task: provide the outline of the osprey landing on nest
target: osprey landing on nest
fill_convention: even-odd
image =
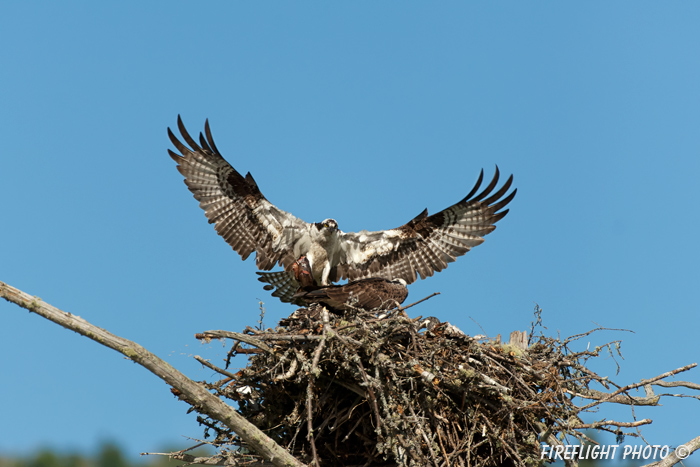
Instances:
[[[310,264],[313,278],[317,284],[325,286],[344,279],[352,281],[364,278],[402,279],[409,284],[445,269],[449,263],[484,241],[483,237],[495,229],[495,223],[505,216],[509,210],[501,210],[514,198],[517,189],[507,193],[512,184],[512,174],[498,190],[499,171],[497,167],[492,181],[479,193],[483,178],[483,169],[474,187],[463,200],[431,216],[426,210],[399,228],[379,231],[342,232],[333,218],[317,223],[308,223],[274,206],[262,194],[250,173],[242,176],[222,156],[214,143],[207,120],[204,135],[200,133],[198,142],[191,138],[178,115],[178,128],[186,146],[168,128],[168,135],[180,154],[168,150],[189,189],[218,233],[245,260],[255,251],[257,269],[268,271],[278,264],[284,268],[284,273],[259,273],[262,281],[271,283],[280,290],[286,285],[295,293],[299,285],[294,277],[292,266],[299,257],[306,256]]]

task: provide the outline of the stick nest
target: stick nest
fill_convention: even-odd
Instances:
[[[213,331],[197,335],[201,339],[228,337],[235,340],[228,357],[242,352],[249,356],[247,367],[233,374],[209,365],[227,377],[205,385],[218,396],[238,402],[240,413],[304,463],[331,466],[465,466],[540,465],[540,441],[557,444],[556,436],[565,435],[586,438],[578,431],[586,427],[577,416],[581,409],[572,402],[573,394],[587,393],[589,384],[596,381],[607,386],[606,380],[584,367],[585,361],[605,347],[612,353],[617,344],[613,342],[592,351],[572,353],[566,345],[576,337],[563,341],[541,336],[526,349],[471,338],[449,324],[433,319],[426,330],[421,319],[409,319],[404,312],[396,310],[380,318],[370,312],[336,316],[318,308],[300,309],[274,330],[247,329],[241,334]],[[220,449],[218,464],[243,465],[262,461],[231,430],[216,420],[200,414],[198,421],[206,426],[205,438]],[[622,434],[617,426],[607,430]],[[605,422],[595,428],[606,429]]]

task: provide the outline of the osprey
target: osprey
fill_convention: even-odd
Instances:
[[[203,136],[200,132],[198,143],[191,137],[178,115],[178,129],[187,146],[168,129],[168,136],[180,154],[168,150],[189,189],[218,233],[245,260],[255,251],[257,269],[268,271],[278,264],[284,268],[283,276],[287,285],[296,291],[298,285],[291,269],[297,259],[306,255],[310,264],[312,276],[318,285],[326,286],[343,279],[351,281],[371,277],[402,279],[408,284],[442,270],[451,262],[485,240],[483,236],[493,231],[496,223],[506,215],[508,210],[502,210],[514,197],[517,190],[508,193],[513,181],[512,174],[497,191],[499,176],[498,166],[491,182],[477,194],[483,180],[483,169],[474,187],[464,199],[429,217],[427,209],[401,227],[380,231],[342,232],[333,218],[317,223],[308,223],[274,206],[262,194],[250,173],[243,176],[224,159],[215,145],[207,119]]]
[[[353,309],[374,310],[390,310],[404,302],[408,294],[406,283],[402,278],[391,280],[376,277],[372,277],[349,282],[343,285],[322,286],[308,291],[302,289],[293,295],[294,299],[307,303],[317,303],[327,306],[330,311],[337,313]]]
[[[388,280],[376,277],[355,280],[342,285],[318,286],[312,277],[310,265],[306,256],[302,256],[293,264],[292,269],[294,277],[299,286],[295,292],[287,291],[283,293],[275,290],[271,295],[279,297],[284,302],[291,302],[301,306],[307,306],[311,304],[321,304],[329,308],[333,313],[341,313],[353,309],[376,310],[386,310],[394,308],[404,302],[408,294],[406,283],[403,279]],[[265,289],[270,291],[275,287],[266,284]],[[260,280],[266,282],[264,275]]]

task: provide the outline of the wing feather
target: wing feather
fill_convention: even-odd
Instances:
[[[216,232],[245,260],[252,252],[256,252],[256,264],[259,269],[268,270],[280,263],[286,270],[296,259],[293,251],[295,242],[301,238],[310,225],[271,204],[262,194],[250,173],[244,177],[239,173],[222,157],[213,140],[208,120],[205,123],[205,135],[199,134],[199,145],[187,131],[179,115],[177,125],[185,146],[168,127],[168,137],[180,154],[168,149],[169,154],[178,164],[177,170],[185,177],[185,184],[199,202],[209,222],[215,224]]]
[[[508,210],[502,210],[515,196],[517,188],[508,194],[513,182],[512,174],[497,191],[500,172],[496,166],[495,174],[487,186],[479,192],[483,179],[483,169],[475,185],[466,197],[457,203],[429,217],[426,210],[402,226],[395,229],[374,232],[342,233],[340,238],[342,251],[341,262],[337,269],[337,274],[330,280],[337,281],[347,277],[350,281],[367,277],[402,278],[409,284],[416,281],[418,276],[422,279],[444,269],[453,261],[484,241],[483,237],[495,229],[495,224],[507,214]]]
[[[343,285],[324,286],[309,291],[301,290],[293,296],[302,302],[311,303],[320,303],[330,308],[331,311],[340,312],[356,309],[372,310],[379,309],[390,309],[402,304],[408,294],[407,288],[401,284],[375,277],[357,280]]]
[[[264,286],[265,290],[275,290],[271,293],[273,297],[278,297],[283,303],[295,303],[296,301],[293,296],[298,290],[300,285],[291,272],[285,271],[281,271],[277,272],[257,272],[259,281],[270,285]]]

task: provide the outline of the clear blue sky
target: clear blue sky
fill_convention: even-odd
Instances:
[[[396,228],[427,207],[433,213],[464,197],[483,167],[488,178],[496,165],[515,178],[518,193],[508,214],[484,243],[435,276],[410,286],[409,303],[438,290],[441,295],[412,310],[413,315],[436,315],[472,334],[494,334],[529,329],[535,302],[541,304],[548,333],[577,334],[598,325],[635,330],[635,334],[611,332],[590,336],[580,347],[622,338],[622,372],[606,357],[593,367],[623,385],[700,360],[697,341],[700,213],[700,4],[696,2],[291,2],[220,2],[203,4],[164,2],[5,2],[0,8],[0,110],[2,227],[0,231],[0,279],[148,348],[196,380],[213,376],[191,358],[195,353],[220,364],[226,350],[220,343],[200,344],[193,334],[210,329],[239,330],[257,321],[258,299],[264,300],[270,327],[294,310],[262,290],[252,258],[243,263],[207,222],[167,154],[167,130],[180,114],[193,134],[209,119],[220,150],[241,173],[252,172],[268,200],[310,222],[333,216],[343,230]],[[160,380],[120,355],[3,301],[0,305],[0,454],[28,453],[40,446],[90,450],[102,439],[115,439],[133,454],[202,435],[202,430]],[[669,399],[662,408],[636,410],[637,417],[655,419],[643,433],[651,444],[678,444],[700,434],[700,402]],[[629,409],[591,415],[630,421]],[[681,377],[700,383],[700,369]]]

